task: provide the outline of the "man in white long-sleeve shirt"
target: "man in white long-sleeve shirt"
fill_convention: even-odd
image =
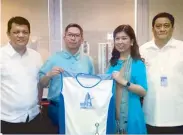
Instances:
[[[35,51],[31,49],[26,47],[28,43],[30,34],[30,24],[27,19],[22,17],[18,16],[10,19],[8,22],[7,34],[10,40],[8,44],[4,46],[0,49],[1,61],[0,60],[1,78],[1,133],[6,134],[12,134],[16,133],[17,134],[21,133],[26,134],[41,133],[45,133],[43,125],[45,125],[41,123],[41,118],[40,111],[38,103],[38,91],[37,87],[38,77],[38,72],[42,64],[42,60],[40,54]]]
[[[148,91],[144,99],[144,104],[143,104],[146,122],[147,124],[148,133],[151,134],[183,134],[183,42],[179,40],[174,39],[172,36],[174,28],[174,18],[171,14],[167,13],[158,13],[153,19],[152,24],[152,28],[154,36],[153,40],[144,44],[140,48],[141,53],[147,64],[147,73],[148,87]]]

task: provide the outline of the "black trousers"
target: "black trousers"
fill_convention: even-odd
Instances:
[[[1,121],[1,133],[6,134],[53,134],[54,130],[52,127],[53,127],[51,121],[48,121],[50,120],[46,118],[41,114],[38,115],[32,120],[28,122],[24,123],[10,123],[5,121]]]
[[[156,127],[148,125],[147,126],[147,130],[148,134],[183,134],[183,124],[182,126],[170,127]]]

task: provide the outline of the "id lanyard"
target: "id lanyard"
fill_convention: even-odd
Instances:
[[[167,87],[168,85],[168,79],[167,74],[165,70],[167,70],[165,68],[161,67],[160,70],[161,75],[160,76],[160,86],[163,87]]]

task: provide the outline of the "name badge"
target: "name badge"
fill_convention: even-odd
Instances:
[[[162,81],[160,82],[162,87],[167,87],[168,85],[168,80],[166,76],[161,76],[160,80]]]

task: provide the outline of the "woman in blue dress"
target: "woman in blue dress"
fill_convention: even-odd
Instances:
[[[129,25],[120,25],[115,29],[113,33],[114,43],[114,47],[112,52],[112,56],[110,60],[110,66],[107,72],[107,73],[111,73],[116,83],[115,84],[115,92],[116,118],[116,128],[118,135],[119,133],[132,134],[146,134],[146,126],[143,112],[140,100],[140,98],[146,95],[147,88],[146,69],[144,61],[141,57],[139,51],[139,49],[136,38],[133,28]]]

